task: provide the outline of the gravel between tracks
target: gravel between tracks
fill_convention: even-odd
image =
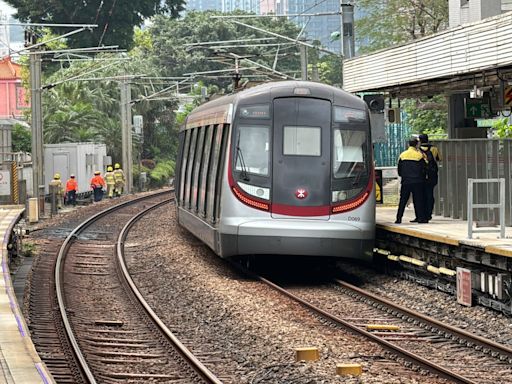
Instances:
[[[381,275],[367,268],[356,267],[346,264],[339,267],[361,279],[363,283],[361,287],[411,309],[475,334],[512,347],[512,322],[510,318],[500,313],[481,306],[467,307],[458,304],[454,296],[422,286],[410,281],[388,276]]]
[[[279,294],[258,282],[241,278],[205,246],[187,232],[176,226],[173,207],[165,207],[156,211],[134,227],[125,245],[131,272],[143,294],[165,323],[180,337],[185,328],[195,330],[187,338],[187,346],[201,357],[213,372],[220,375],[226,384],[261,383],[317,384],[324,383],[435,383],[444,381],[431,376],[424,376],[387,359],[384,351],[377,346],[347,332],[324,325],[319,325],[318,320],[299,306],[290,302]],[[294,348],[305,346],[319,347],[321,359],[313,363],[294,363]],[[363,374],[360,378],[335,376],[336,363],[357,363],[363,364]],[[215,355],[211,356],[211,351],[217,351]]]

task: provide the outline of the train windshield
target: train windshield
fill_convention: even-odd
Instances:
[[[366,159],[367,145],[367,136],[366,132],[362,131],[339,129],[335,129],[333,137],[333,175],[335,179],[360,177],[367,173]]]
[[[238,130],[236,161],[235,169],[243,173],[247,173],[262,176],[269,176],[269,155],[270,151],[269,146],[269,126],[251,125],[241,125]]]

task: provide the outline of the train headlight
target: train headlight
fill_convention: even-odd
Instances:
[[[237,182],[238,185],[242,190],[250,195],[257,197],[262,199],[269,200],[270,196],[270,190],[271,189],[262,187],[250,185],[245,183],[239,182]]]
[[[341,201],[343,201],[347,199],[347,192],[345,191],[333,191],[332,194],[332,202],[335,203]]]

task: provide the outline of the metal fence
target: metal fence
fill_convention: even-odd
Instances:
[[[410,135],[410,127],[402,120],[403,122],[399,124],[386,124],[386,132],[387,142],[383,143],[375,143],[374,146],[375,161],[377,166],[382,167],[396,166],[400,153],[407,148],[407,140]]]
[[[468,179],[492,179],[505,178],[505,225],[512,226],[512,139],[465,139],[463,140],[445,140],[433,142],[439,149],[442,159],[439,163],[439,183],[435,190],[435,201],[434,214],[446,217],[467,220],[468,216]],[[495,183],[481,183],[474,186],[473,198],[474,204],[497,204],[499,200],[499,185]],[[498,208],[476,208],[473,213],[473,220],[482,226],[498,225],[500,217]]]

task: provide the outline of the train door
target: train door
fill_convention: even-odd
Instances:
[[[330,215],[331,190],[330,185],[330,160],[331,102],[324,100],[305,98],[280,98],[273,101],[273,148],[272,199],[272,217],[281,218],[288,216],[301,216],[305,218],[320,217],[327,220]]]

